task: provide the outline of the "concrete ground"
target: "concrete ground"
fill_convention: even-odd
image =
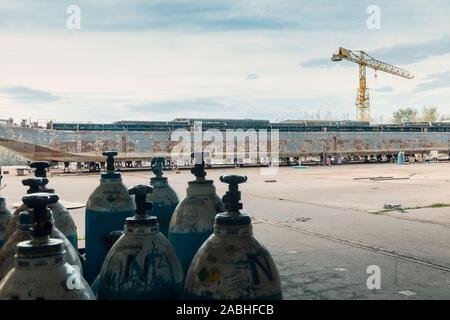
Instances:
[[[218,195],[223,195],[227,187],[217,179],[220,175],[233,174],[246,174],[250,179],[241,188],[244,211],[254,217],[254,231],[257,238],[261,240],[273,255],[281,276],[285,298],[290,299],[450,299],[450,163],[398,165],[392,164],[368,164],[298,169],[287,167],[280,168],[274,176],[264,176],[260,168],[220,169],[208,170],[208,178],[214,179]],[[50,184],[65,201],[85,203],[92,191],[99,183],[99,175],[55,175],[50,178]],[[2,181],[7,185],[2,191],[9,204],[19,201],[26,189],[19,181],[24,177],[16,177],[12,172]],[[188,170],[164,173],[180,197],[184,197],[187,181],[194,179]],[[128,186],[148,183],[152,172],[123,172],[124,183]],[[368,278],[367,267],[377,265],[381,272],[381,290],[369,290],[365,284]],[[84,238],[84,209],[75,209],[72,213],[77,224],[80,240]],[[404,210],[384,212],[384,205],[400,205]],[[382,176],[405,179],[391,180],[379,180],[359,179]]]

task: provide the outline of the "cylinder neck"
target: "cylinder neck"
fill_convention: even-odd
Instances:
[[[15,265],[20,268],[35,267],[47,267],[51,265],[64,264],[64,257],[66,252],[64,242],[59,239],[49,239],[47,236],[42,238],[34,238],[31,240],[20,242],[17,246],[17,253],[15,259]]]
[[[126,219],[125,226],[125,234],[137,235],[142,234],[150,234],[159,232],[159,226],[157,217],[153,216],[142,215],[135,215],[134,217],[130,217]]]
[[[202,196],[208,196],[215,195],[216,193],[216,189],[214,185],[212,180],[207,180],[202,183],[199,183],[196,181],[189,182],[187,190],[186,189],[188,198],[189,197]]]
[[[152,177],[150,180],[150,185],[154,187],[164,187],[168,186],[168,181],[166,177]]]
[[[214,229],[214,233],[218,235],[226,235],[247,236],[252,234],[252,228],[251,219],[248,215],[237,212],[224,212],[216,215],[215,220]]]
[[[102,173],[101,176],[101,180],[100,178],[101,183],[113,183],[122,182],[121,174],[116,172],[111,173],[107,172],[109,173]]]

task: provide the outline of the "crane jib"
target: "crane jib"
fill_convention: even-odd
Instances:
[[[415,77],[409,73],[409,71],[381,61],[374,58],[362,51],[353,51],[341,47],[332,57],[332,61],[338,61],[347,60],[355,63],[359,65],[360,72],[359,79],[359,86],[356,105],[357,107],[357,120],[362,121],[370,121],[370,108],[369,93],[366,84],[366,66],[376,71],[380,71],[408,79],[412,79]]]

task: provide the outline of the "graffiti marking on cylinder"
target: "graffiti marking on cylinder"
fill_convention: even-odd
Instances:
[[[217,268],[213,268],[209,273],[208,277],[208,281],[210,282],[214,282],[218,280],[220,277],[220,272]]]
[[[259,267],[270,281],[273,281],[273,276],[272,271],[270,267],[270,264],[267,258],[262,252],[259,252],[255,254],[251,253],[247,253],[248,262],[249,262],[252,273],[253,280],[256,285],[260,285],[260,280],[257,266],[260,266]],[[262,263],[259,259],[259,257],[262,257],[263,261]]]
[[[198,279],[202,282],[208,278],[209,276],[209,274],[207,270],[205,269],[207,268],[202,268],[198,274],[197,275]]]
[[[136,272],[140,281],[145,282],[148,278],[149,271],[153,260],[154,264],[153,272],[153,277],[156,277],[156,269],[169,268],[169,272],[171,279],[174,279],[174,275],[171,266],[168,262],[168,256],[164,253],[160,253],[157,249],[153,248],[152,251],[145,256],[142,270],[136,259],[137,254],[131,254],[127,256],[124,276],[124,280],[128,281],[132,275],[132,271],[136,270]]]

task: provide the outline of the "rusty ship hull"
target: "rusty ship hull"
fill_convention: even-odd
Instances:
[[[331,123],[274,124],[268,122],[260,123],[253,122],[245,125],[213,122],[203,126],[203,130],[214,129],[225,133],[229,129],[246,131],[253,130],[266,130],[270,133],[277,131],[278,138],[276,142],[279,149],[278,156],[281,158],[332,155],[352,156],[371,155],[394,155],[401,151],[412,154],[428,153],[434,151],[445,153],[449,153],[450,126],[429,124],[405,126],[371,126],[367,124],[350,125]],[[116,124],[112,127],[105,125],[62,125],[54,124],[53,128],[47,129],[12,126],[0,126],[0,138],[6,138],[25,142],[31,145],[47,147],[69,153],[102,157],[101,153],[107,150],[117,150],[122,156],[133,157],[141,156],[150,157],[157,155],[170,155],[173,150],[180,142],[173,140],[173,133],[177,130],[184,130],[193,135],[193,122],[185,121],[174,125],[170,123],[143,125],[133,127],[129,124]],[[242,143],[246,152],[253,150],[251,141],[237,142]],[[224,152],[230,143],[236,142],[223,140]],[[269,152],[274,148],[273,144],[269,139],[267,148]],[[29,149],[30,154],[34,151]],[[207,141],[203,144],[208,145]]]

